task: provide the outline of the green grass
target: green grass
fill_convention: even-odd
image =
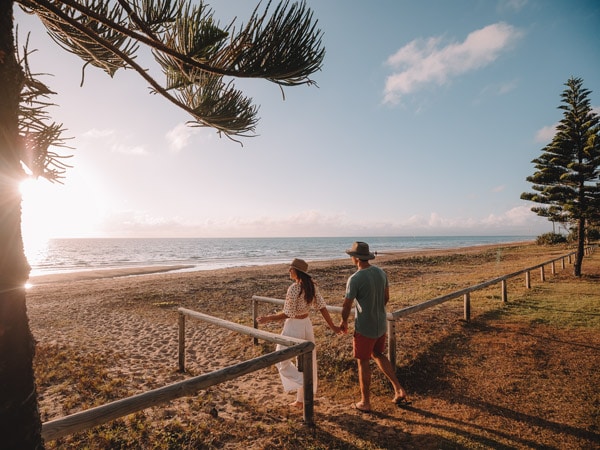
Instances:
[[[568,276],[561,276],[556,279],[535,287],[513,302],[509,302],[504,311],[505,316],[509,315],[514,321],[527,321],[531,323],[540,323],[560,327],[600,329],[600,313],[598,308],[600,299],[600,279],[586,275],[580,280],[570,280]]]

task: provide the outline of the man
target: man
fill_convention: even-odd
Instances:
[[[355,333],[353,339],[353,353],[358,362],[358,369],[361,400],[353,406],[357,409],[364,412],[371,412],[370,393],[371,371],[369,359],[373,358],[378,366],[393,385],[395,394],[392,401],[401,407],[411,403],[407,401],[406,392],[400,384],[390,360],[384,354],[387,326],[386,305],[389,300],[389,285],[386,273],[380,268],[368,262],[376,257],[369,249],[369,245],[364,242],[354,242],[351,248],[345,251],[351,256],[353,264],[359,269],[347,280],[346,292],[342,312],[340,327],[346,333],[348,329],[348,318],[354,301],[356,301]]]

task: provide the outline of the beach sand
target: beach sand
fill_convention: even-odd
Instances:
[[[97,270],[30,277],[27,304],[31,330],[38,345],[72,349],[83,354],[100,356],[111,364],[107,369],[111,377],[124,380],[132,395],[226,367],[261,354],[261,347],[254,347],[251,338],[191,319],[186,320],[186,374],[178,373],[178,307],[184,307],[252,327],[251,300],[253,295],[283,298],[290,282],[286,263],[203,271],[177,271],[188,266],[143,267]],[[276,369],[271,367],[223,384],[214,390],[215,400],[212,406],[217,409],[220,417],[236,419],[236,411],[230,401],[238,396],[253,396],[257,403],[270,402],[273,410],[287,411],[287,406],[293,399],[293,395],[283,393]],[[310,270],[318,281],[328,304],[341,306],[346,279],[354,270],[349,258],[339,260],[310,262]],[[44,422],[74,412],[77,408],[65,410],[58,396],[51,390],[40,392],[40,405]],[[312,315],[317,339],[345,339],[350,352],[352,339],[348,336],[334,336],[318,313]],[[434,250],[423,252],[403,252],[399,254],[377,255],[378,264],[393,258],[427,254],[447,254],[456,250]],[[319,409],[331,412],[342,406],[318,392],[316,399]],[[165,407],[166,414],[185,415],[185,401],[176,401]],[[275,322],[262,328],[279,334],[283,322]],[[277,306],[264,304],[260,308],[260,314],[276,310]],[[488,246],[468,248],[463,251],[484,251]]]
[[[178,307],[184,307],[252,327],[251,295],[283,298],[290,282],[286,263],[205,271],[171,271],[182,267],[152,267],[131,269],[103,270],[31,278],[27,298],[30,326],[38,347],[68,348],[73,352],[102,359],[110,379],[119,379],[130,396],[232,365],[265,353],[268,345],[253,346],[252,338],[192,319],[186,321],[186,373],[178,372]],[[271,367],[219,385],[200,393],[204,398],[199,412],[197,402],[185,397],[144,411],[146,415],[157,420],[174,418],[189,424],[200,412],[232,421],[247,420],[248,409],[239,405],[250,403],[265,406],[273,421],[301,420],[302,411],[287,406],[294,400],[294,395],[284,393],[276,369]],[[403,295],[393,289],[389,311],[429,299],[412,297],[411,293],[428,284],[428,278],[437,272],[451,281],[455,270],[473,270],[468,268],[448,265],[416,273],[409,265],[395,266],[398,261],[413,257],[497,252],[498,258],[491,271],[474,274],[472,284],[547,260],[550,253],[546,248],[517,262],[502,258],[504,248],[528,245],[521,243],[445,250],[436,250],[379,255],[374,262],[387,270],[392,285],[402,285]],[[330,261],[310,262],[309,269],[319,284],[328,304],[338,306],[342,303],[346,278],[355,271],[348,258]],[[64,405],[65,386],[38,387],[40,410],[44,422],[84,409],[79,405]],[[350,414],[351,398],[358,399],[358,386],[342,400],[329,396],[325,385],[317,394],[315,404],[316,420]],[[318,356],[322,342],[333,342],[351,359],[351,335],[335,336],[318,314],[313,314]],[[261,328],[276,333],[280,332],[282,323],[272,323]],[[260,306],[259,315],[276,310],[274,305]],[[454,287],[446,282],[446,293],[466,286]],[[392,410],[390,414],[403,415],[402,410]],[[556,249],[555,254],[565,254],[565,249]]]

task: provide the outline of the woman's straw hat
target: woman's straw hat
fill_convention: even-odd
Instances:
[[[308,271],[308,262],[307,264],[304,260],[297,258],[295,258],[292,262],[290,266],[292,268],[308,275],[307,269]]]

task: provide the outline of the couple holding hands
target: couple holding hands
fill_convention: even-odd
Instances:
[[[308,273],[308,265],[304,260],[294,259],[289,267],[290,278],[294,281],[287,290],[283,311],[277,314],[262,316],[257,319],[259,323],[285,320],[281,335],[308,340],[315,342],[313,328],[308,314],[311,308],[319,310],[330,328],[337,334],[345,334],[348,330],[348,320],[353,303],[357,302],[353,341],[353,355],[357,360],[361,400],[353,405],[358,411],[371,412],[370,393],[371,370],[370,361],[371,357],[395,388],[393,402],[400,406],[411,404],[406,397],[406,392],[399,382],[393,366],[384,353],[387,327],[386,305],[389,300],[389,285],[386,273],[379,267],[371,265],[369,261],[375,258],[374,253],[370,252],[368,244],[364,242],[354,242],[351,248],[346,250],[357,270],[347,281],[340,325],[335,325],[326,307],[327,306],[319,290]],[[277,364],[284,390],[287,392],[296,390],[296,400],[291,405],[295,407],[303,407],[303,376],[290,359]],[[316,351],[313,351],[313,385],[315,393],[317,389]]]

